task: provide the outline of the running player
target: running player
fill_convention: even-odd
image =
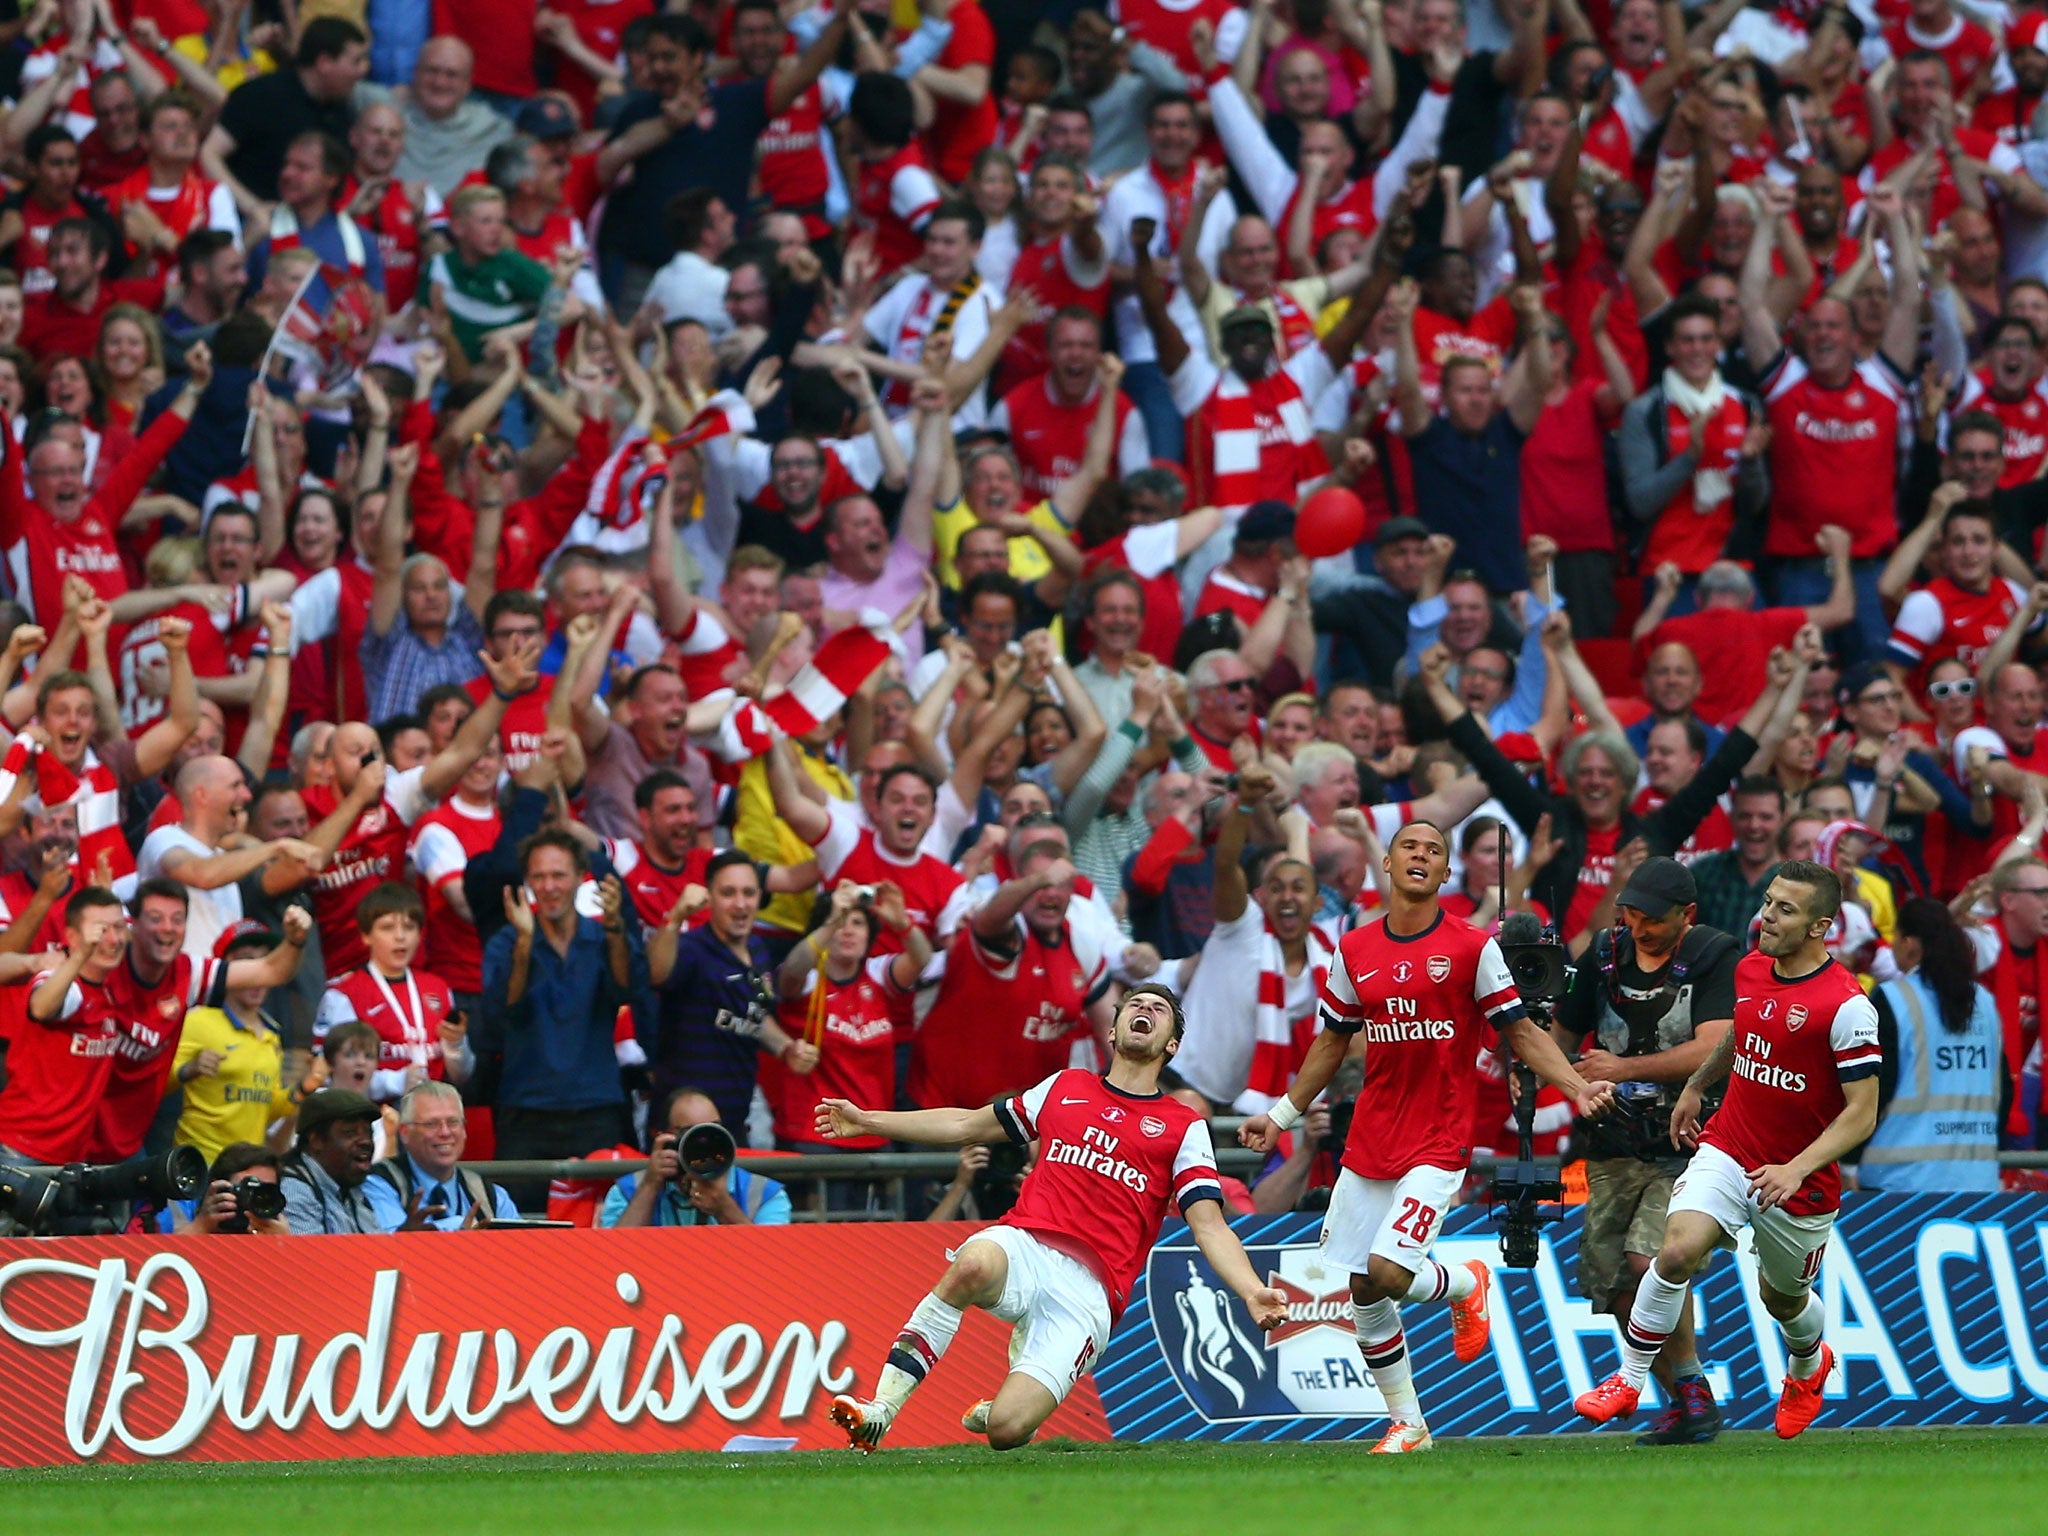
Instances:
[[[1252,1117],[1239,1131],[1243,1143],[1268,1152],[1328,1085],[1359,1032],[1366,1036],[1365,1073],[1320,1242],[1327,1260],[1350,1271],[1354,1326],[1364,1360],[1387,1405],[1390,1424],[1373,1453],[1428,1451],[1432,1443],[1414,1387],[1398,1310],[1402,1301],[1448,1301],[1452,1308],[1454,1350],[1461,1362],[1477,1358],[1490,1338],[1488,1269],[1478,1259],[1451,1271],[1429,1258],[1430,1247],[1467,1174],[1481,1044],[1490,1044],[1489,1028],[1544,1081],[1565,1092],[1580,1115],[1595,1117],[1607,1109],[1613,1085],[1587,1083],[1546,1031],[1526,1016],[1499,947],[1480,930],[1440,909],[1437,895],[1449,876],[1448,840],[1432,822],[1411,820],[1390,839],[1384,863],[1390,882],[1386,917],[1346,934],[1328,974],[1322,1001],[1322,1028],[1286,1095],[1266,1115]]]
[[[969,1306],[1019,1325],[1008,1374],[995,1398],[972,1409],[963,1421],[1001,1451],[1025,1445],[1099,1356],[1174,1202],[1219,1278],[1243,1300],[1257,1325],[1270,1330],[1286,1317],[1285,1293],[1263,1285],[1226,1220],[1206,1119],[1159,1091],[1160,1072],[1179,1046],[1186,1020],[1165,987],[1146,983],[1127,993],[1112,1022],[1113,1059],[1106,1075],[1068,1068],[991,1107],[894,1112],[863,1110],[842,1099],[823,1099],[815,1122],[822,1137],[873,1135],[939,1146],[998,1141],[1040,1142],[1040,1154],[1005,1220],[967,1239],[934,1290],[915,1309],[890,1350],[873,1398],[835,1397],[831,1415],[864,1453],[877,1447],[894,1417],[949,1346]]]
[[[1757,949],[1738,964],[1733,1028],[1688,1081],[1671,1115],[1673,1143],[1699,1149],[1673,1189],[1660,1253],[1643,1278],[1623,1333],[1621,1370],[1575,1401],[1577,1412],[1599,1424],[1634,1412],[1648,1367],[1678,1320],[1690,1280],[1747,1225],[1753,1233],[1762,1300],[1779,1325],[1790,1359],[1774,1420],[1778,1437],[1792,1439],[1814,1421],[1834,1358],[1823,1338],[1823,1305],[1813,1290],[1840,1198],[1839,1158],[1868,1139],[1877,1121],[1880,1056],[1877,1012],[1852,975],[1828,955],[1826,937],[1842,902],[1839,878],[1823,864],[1792,860],[1780,866],[1765,898]],[[1701,1132],[1702,1093],[1727,1077],[1724,1103]]]

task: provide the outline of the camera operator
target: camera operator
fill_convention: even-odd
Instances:
[[[281,1161],[277,1154],[257,1144],[238,1142],[224,1146],[210,1167],[206,1192],[197,1200],[171,1202],[159,1216],[159,1231],[184,1236],[237,1234],[290,1235],[291,1229],[281,1214],[265,1215],[264,1211],[282,1212],[284,1196],[279,1186]],[[249,1189],[250,1184],[266,1186],[270,1194]]]
[[[466,1144],[466,1118],[461,1092],[444,1081],[426,1081],[407,1092],[399,1106],[401,1151],[373,1166],[363,1189],[381,1230],[391,1232],[469,1230],[488,1217],[514,1221],[520,1214],[506,1190],[459,1166]]]
[[[714,1127],[723,1133],[718,1107],[703,1090],[683,1085],[667,1093],[648,1124],[666,1128],[653,1134],[649,1166],[641,1174],[621,1176],[608,1194],[596,1221],[600,1228],[659,1226],[737,1225],[783,1225],[791,1221],[791,1198],[779,1182],[731,1164],[733,1146],[727,1133],[722,1170],[714,1176],[684,1166],[683,1142],[693,1127]]]
[[[1586,1156],[1588,1196],[1579,1251],[1579,1288],[1595,1307],[1625,1322],[1639,1280],[1660,1248],[1673,1182],[1686,1164],[1669,1137],[1669,1114],[1684,1083],[1731,1028],[1740,943],[1720,931],[1697,924],[1696,888],[1690,870],[1673,858],[1652,856],[1635,869],[1614,904],[1622,926],[1597,933],[1576,970],[1552,1031],[1568,1053],[1593,1037],[1576,1064],[1588,1080],[1616,1083],[1616,1113],[1598,1122],[1579,1121],[1572,1146]],[[1672,1406],[1638,1442],[1652,1445],[1702,1443],[1713,1439],[1722,1421],[1696,1356],[1691,1307],[1687,1306],[1654,1366]]]
[[[384,1231],[363,1188],[373,1161],[373,1127],[380,1119],[379,1107],[360,1093],[330,1087],[307,1096],[299,1112],[296,1148],[282,1160],[280,1183],[286,1194],[285,1219],[294,1235],[372,1234]]]

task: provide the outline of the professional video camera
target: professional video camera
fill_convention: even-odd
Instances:
[[[1560,1218],[1563,1193],[1560,1165],[1553,1159],[1536,1159],[1533,1149],[1537,1085],[1532,1068],[1518,1059],[1509,1063],[1516,1087],[1517,1160],[1495,1169],[1490,1194],[1501,1228],[1503,1263],[1510,1268],[1532,1268],[1537,1263],[1541,1227]],[[1565,997],[1570,981],[1566,949],[1532,913],[1510,912],[1502,922],[1499,947],[1526,1011],[1546,1029],[1554,1006]]]
[[[198,1149],[182,1145],[160,1156],[113,1165],[72,1164],[47,1174],[0,1165],[0,1208],[32,1236],[110,1235],[120,1230],[129,1204],[146,1201],[160,1206],[172,1200],[196,1198],[205,1186],[208,1164]]]

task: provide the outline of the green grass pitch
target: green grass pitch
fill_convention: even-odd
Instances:
[[[1852,1536],[1896,1532],[1924,1536],[2039,1535],[2048,1521],[2048,1429],[1813,1432],[1788,1445],[1762,1434],[1726,1435],[1714,1446],[1640,1451],[1622,1434],[1456,1441],[1404,1462],[1366,1456],[1363,1446],[1089,1445],[1054,1442],[1004,1456],[975,1448],[791,1455],[545,1456],[224,1467],[97,1468],[0,1474],[0,1529],[10,1534],[269,1533],[522,1533],[568,1536],[602,1532],[833,1536],[899,1533],[975,1536],[1174,1536],[1193,1531],[1267,1536],[1388,1529],[1498,1536],[1633,1536],[1654,1531],[1695,1536]]]

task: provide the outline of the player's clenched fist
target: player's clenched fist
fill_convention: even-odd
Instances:
[[[1241,1145],[1262,1152],[1271,1152],[1276,1147],[1281,1133],[1267,1114],[1259,1114],[1249,1118],[1239,1127],[1238,1138]]]

